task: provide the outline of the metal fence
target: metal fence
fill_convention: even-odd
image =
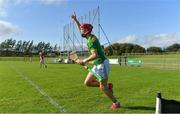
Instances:
[[[122,60],[121,59],[122,63],[120,64],[124,65],[135,66],[139,66],[148,68],[165,69],[180,70],[180,53],[172,52],[167,53],[167,52],[165,53],[160,53],[156,54],[158,53],[151,54],[153,53],[149,54],[150,53],[144,54],[145,53],[141,54],[126,54],[126,56],[121,56]],[[129,62],[130,64],[127,63]]]
[[[169,69],[176,70],[180,70],[180,58],[143,58],[141,59],[142,61],[142,67],[156,68],[163,69]]]

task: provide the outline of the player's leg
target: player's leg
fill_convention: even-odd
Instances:
[[[113,103],[111,107],[112,108],[120,108],[120,103],[115,97],[111,91],[108,86],[108,82],[107,84],[108,80],[109,79],[105,79],[101,81],[100,84],[100,88],[105,94]]]
[[[43,63],[45,68],[47,68],[47,63],[46,65],[45,60],[43,60],[44,62]]]
[[[100,83],[100,88],[105,94],[113,103],[112,107],[110,108],[118,108],[120,107],[120,103],[119,102],[113,94],[112,89],[112,84],[110,83],[108,83],[110,68],[109,61],[107,60],[105,60],[103,64],[99,65],[96,70],[96,74],[97,73],[101,76],[102,76],[103,79]]]
[[[47,68],[47,64],[46,66],[45,61],[46,60],[42,59],[42,63],[45,68]]]
[[[45,68],[47,68],[47,64],[45,63],[45,59],[43,59],[43,61]]]
[[[113,96],[113,95],[111,91],[110,91],[108,87],[108,82],[107,84],[108,80],[109,79],[105,79],[101,81],[100,84],[100,88],[106,95],[107,96],[113,101],[117,99]]]
[[[40,63],[40,68],[42,68],[42,60],[40,60],[39,65]]]
[[[47,68],[47,64],[45,64],[45,68]]]
[[[99,87],[100,84],[99,83],[93,75],[93,74],[89,72],[87,75],[85,80],[84,83],[86,86],[95,87]]]

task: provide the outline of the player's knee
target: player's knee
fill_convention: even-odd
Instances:
[[[85,81],[84,84],[86,86],[90,86],[90,82],[89,81]]]
[[[109,89],[105,86],[104,85],[100,85],[100,89],[101,91],[105,91]]]
[[[101,85],[100,88],[101,91],[105,91],[105,86]]]

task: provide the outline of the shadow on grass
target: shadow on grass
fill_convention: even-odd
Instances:
[[[131,106],[129,107],[122,107],[125,108],[135,110],[150,110],[155,111],[155,107],[151,107],[143,106]]]

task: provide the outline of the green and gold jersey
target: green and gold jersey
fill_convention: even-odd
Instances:
[[[97,52],[97,58],[93,60],[93,63],[96,65],[103,63],[106,58],[103,50],[98,39],[97,39],[95,35],[90,35],[87,40],[87,45],[89,49],[90,54],[92,50],[96,50]]]

